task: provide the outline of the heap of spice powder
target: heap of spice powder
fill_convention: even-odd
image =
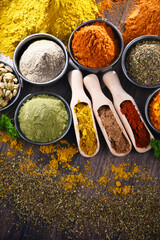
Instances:
[[[108,66],[115,61],[119,54],[119,49],[118,42],[115,36],[113,31],[110,26],[107,26],[105,22],[95,22],[90,25],[86,25],[86,26],[80,28],[80,30],[76,31],[74,34],[72,42],[72,48],[75,59],[82,65],[87,67],[94,68],[102,68]]]
[[[20,41],[21,41],[26,37],[32,34],[41,32],[46,33],[53,35],[58,38],[67,45],[69,37],[73,30],[79,25],[83,22],[89,19],[95,19],[98,13],[98,8],[97,8],[95,0],[62,0],[64,1],[59,0],[53,1],[55,0],[34,0],[36,1],[28,0],[26,3],[26,0],[0,0],[0,24],[1,28],[0,45],[0,51],[7,56],[12,58],[16,47]]]
[[[150,103],[149,104],[149,117],[151,122],[156,129],[160,131],[160,91],[158,91],[153,97]]]
[[[138,42],[130,49],[130,50],[127,55],[126,60],[126,69],[128,74],[132,80],[140,84],[148,86],[156,85],[160,84],[160,41],[146,40]]]
[[[79,102],[75,105],[74,110],[74,111],[77,117],[78,122],[78,126],[77,127],[79,132],[80,138],[80,147],[83,152],[87,155],[91,156],[96,152],[98,145],[96,133],[96,129],[94,127],[93,122],[94,124],[93,119],[90,107],[88,106],[90,105],[80,102]]]
[[[140,115],[135,107],[135,106],[131,101],[127,100],[126,100],[122,102],[120,106],[122,114],[124,114],[130,125],[134,135],[135,139],[136,146],[140,148],[144,148],[148,146],[150,143],[150,135],[143,122],[141,119]]]
[[[125,22],[125,30],[122,34],[125,44],[129,43],[132,40],[137,37],[144,35],[155,35],[160,36],[160,5],[159,0],[136,0],[135,2],[136,4],[133,11],[132,10]]]

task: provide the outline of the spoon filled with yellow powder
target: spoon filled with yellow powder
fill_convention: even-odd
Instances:
[[[98,135],[94,118],[93,114],[90,100],[85,93],[83,87],[83,78],[82,74],[80,70],[73,70],[69,72],[68,76],[68,80],[72,90],[72,97],[71,102],[70,104],[73,117],[73,121],[75,130],[76,137],[79,150],[82,156],[87,157],[92,157],[96,155],[98,153],[100,146]]]

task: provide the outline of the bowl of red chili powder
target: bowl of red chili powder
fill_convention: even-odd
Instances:
[[[119,60],[122,54],[124,44],[122,36],[120,32],[111,22],[104,20],[99,19],[90,20],[85,22],[80,25],[74,30],[70,36],[69,40],[68,45],[69,54],[73,63],[80,69],[92,73],[105,72],[111,69]]]

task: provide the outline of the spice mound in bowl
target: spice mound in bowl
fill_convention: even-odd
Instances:
[[[156,133],[160,134],[160,88],[156,89],[152,94],[150,94],[146,101],[145,108],[145,115],[148,122],[151,127]]]
[[[70,108],[67,102],[63,98],[58,95],[54,93],[48,92],[39,92],[37,93],[29,94],[20,102],[16,109],[15,114],[14,121],[15,119],[15,125],[21,137],[25,140],[29,141],[30,143],[42,145],[49,144],[56,142],[64,137],[68,132],[71,125],[71,113]]]
[[[90,20],[83,23],[76,28],[72,33],[69,39],[68,47],[70,56],[74,64],[75,64],[81,69],[86,71],[95,73],[108,71],[107,70],[116,64],[121,56],[123,49],[123,39],[118,29],[111,23],[107,21],[98,19],[96,20]]]
[[[22,83],[18,76],[12,67],[8,64],[2,61],[0,61],[0,111],[6,110],[8,108],[14,104],[18,98],[20,94],[22,86]]]
[[[160,86],[160,37],[155,36],[151,35],[145,35],[147,36],[142,36],[137,38],[133,40],[126,46],[122,55],[122,68],[125,75],[129,81],[138,86],[148,88],[154,88]]]
[[[44,85],[58,81],[62,77],[66,71],[68,66],[68,54],[65,45],[58,39],[51,35],[38,33],[39,34],[34,34],[29,36],[20,42],[15,51],[13,58],[13,63],[18,74],[26,81],[31,83],[40,85]]]

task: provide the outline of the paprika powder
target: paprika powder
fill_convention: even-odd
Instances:
[[[122,114],[124,114],[130,125],[133,132],[135,138],[135,142],[137,147],[142,148],[147,147],[150,143],[150,135],[143,122],[141,119],[139,114],[136,109],[134,104],[129,100],[126,100],[122,102],[121,105],[120,104]]]
[[[80,30],[76,31],[74,34],[72,42],[72,48],[75,59],[82,65],[87,67],[94,68],[102,68],[108,66],[114,62],[118,56],[120,51],[118,44],[118,40],[117,40],[113,31],[110,26],[107,26],[105,22],[100,22],[96,22],[85,26],[80,28]]]

